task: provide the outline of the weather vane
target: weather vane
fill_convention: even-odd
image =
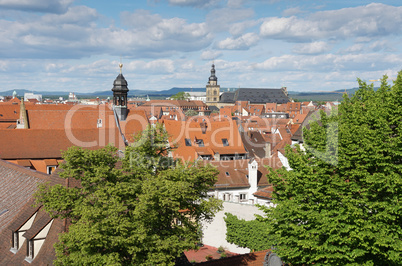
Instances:
[[[120,61],[119,65],[120,69],[120,74],[122,74],[122,69],[123,65],[122,62],[122,58],[120,55]]]

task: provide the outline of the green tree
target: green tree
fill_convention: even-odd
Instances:
[[[186,99],[190,98],[190,94],[185,92],[179,92],[176,94],[171,96],[170,98],[174,100],[188,100]]]
[[[266,225],[264,221],[261,221],[258,216],[256,220],[247,221],[243,219],[240,219],[236,216],[230,213],[225,213],[224,219],[226,223],[227,230],[226,235],[226,239],[229,243],[233,243],[240,247],[252,249],[250,250],[255,251],[265,250],[270,248],[271,236],[267,233],[266,229]]]
[[[285,261],[295,265],[402,265],[402,259],[402,133],[402,71],[393,86],[388,85],[384,76],[379,90],[374,91],[373,86],[359,80],[360,89],[350,99],[345,95],[337,114],[327,115],[322,111],[320,120],[310,124],[310,129],[303,132],[306,151],[297,146],[286,148],[286,155],[293,170],[289,171],[283,169],[275,170],[271,169],[268,178],[275,188],[273,195],[276,208],[262,208],[267,215],[258,218],[266,224],[266,231],[276,240],[268,243],[276,248],[277,254]]]
[[[199,238],[200,220],[212,220],[213,214],[221,208],[221,202],[215,199],[206,199],[207,190],[216,182],[217,170],[210,166],[184,165],[169,159],[166,155],[169,151],[167,147],[167,136],[162,126],[150,127],[137,137],[134,145],[127,148],[123,159],[119,158],[116,148],[110,146],[94,151],[74,147],[63,153],[65,162],[62,166],[63,171],[59,176],[79,180],[82,187],[65,187],[60,185],[50,186],[41,186],[36,196],[38,204],[42,204],[52,217],[72,220],[68,232],[61,234],[55,248],[57,258],[54,263],[60,265],[154,265],[158,264],[173,265],[175,260],[184,250],[194,248]]]
[[[185,114],[187,116],[194,116],[198,115],[198,112],[192,109],[190,109],[186,111]]]

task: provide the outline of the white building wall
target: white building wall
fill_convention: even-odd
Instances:
[[[256,207],[257,206],[236,203],[228,202],[223,202],[223,210],[217,213],[215,217],[211,223],[202,223],[203,231],[203,244],[204,244],[216,247],[222,246],[228,251],[237,253],[242,254],[249,253],[251,249],[245,248],[241,248],[233,244],[228,243],[226,240],[226,224],[224,220],[225,212],[227,212],[237,216],[238,218],[248,220],[255,220],[255,214],[263,215],[265,214]]]
[[[285,157],[282,153],[278,151],[278,156],[282,164],[286,169],[288,171],[292,170],[290,166],[289,167],[289,163],[287,157]]]

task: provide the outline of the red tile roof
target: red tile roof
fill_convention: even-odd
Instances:
[[[121,149],[124,149],[125,145],[117,128],[110,129],[106,128],[101,128],[97,129],[75,129],[71,130],[57,129],[53,130],[45,129],[26,129],[4,130],[0,130],[0,134],[2,137],[0,139],[0,159],[29,159],[52,158],[61,158],[61,152],[72,146],[78,146],[91,149],[96,149],[111,144],[116,146]]]
[[[163,120],[163,122],[167,131],[170,136],[169,140],[173,147],[174,142],[179,147],[173,151],[173,156],[176,158],[180,158],[185,161],[189,161],[197,159],[199,154],[209,154],[213,156],[217,151],[220,155],[225,154],[245,154],[246,152],[235,122],[231,120],[223,121],[212,121],[208,119],[203,119],[195,117],[186,121]],[[200,140],[204,141],[204,147],[200,147],[196,142]],[[223,146],[223,139],[227,139],[229,146]],[[185,138],[191,142],[191,146],[186,146]],[[204,127],[205,131],[205,134],[202,133]]]
[[[224,266],[228,265],[245,266],[262,266],[266,255],[269,250],[263,250],[265,251],[261,251],[245,254],[239,255],[226,258],[217,260],[213,260],[205,262],[200,263],[199,265],[211,265],[211,266],[215,265],[219,266],[220,265]]]
[[[198,262],[196,263],[208,261],[206,259],[207,256],[211,256],[212,259],[217,260],[215,259],[220,259],[222,253],[218,253],[218,248],[206,245],[203,246],[196,250],[189,250],[184,252],[185,256],[186,256],[188,261],[191,262]],[[226,255],[229,257],[237,255],[236,253],[225,251]]]
[[[131,142],[134,140],[133,137],[140,132],[146,129],[146,128],[149,124],[149,120],[148,119],[145,111],[143,110],[129,110],[129,112],[125,121],[120,121],[120,127],[122,132],[128,141]]]
[[[247,177],[249,173],[248,164],[250,160],[247,159],[245,160],[216,161],[206,162],[216,167],[219,171],[218,179],[216,183],[214,187],[222,189],[228,187],[250,187]],[[273,157],[263,159],[255,158],[258,164],[257,180],[259,187],[264,187],[269,185],[266,175],[269,173],[265,166],[269,166],[275,169],[281,168],[282,164],[280,160],[277,156],[271,156]]]
[[[19,119],[20,108],[19,105],[16,104],[0,103],[0,122],[14,122],[18,119]]]
[[[267,186],[267,187],[260,189],[256,192],[253,195],[257,197],[263,198],[271,200],[272,198],[272,193],[274,190],[273,186]]]
[[[0,213],[4,210],[9,210],[0,216],[0,232],[8,225],[22,207],[31,200],[31,196],[36,190],[38,184],[43,183],[52,179],[52,177],[46,174],[40,173],[15,164],[0,160]],[[60,182],[63,182],[60,178]]]

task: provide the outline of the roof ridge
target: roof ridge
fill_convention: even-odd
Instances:
[[[3,167],[11,168],[14,170],[30,175],[32,175],[41,179],[49,179],[50,175],[44,173],[31,169],[6,161],[2,159],[0,159],[0,166],[5,166]]]

